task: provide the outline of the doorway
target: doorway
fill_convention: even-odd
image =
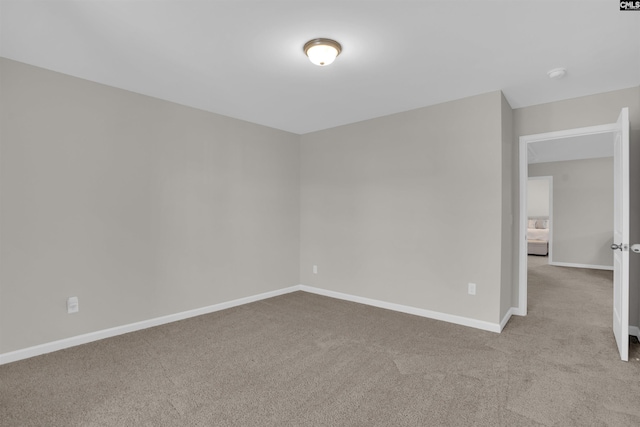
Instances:
[[[530,148],[537,144],[563,145],[568,149],[575,149],[577,142],[586,143],[593,139],[602,139],[606,142],[598,146],[613,148],[613,175],[614,181],[613,202],[613,243],[610,247],[613,252],[613,284],[612,327],[621,360],[627,361],[629,354],[629,249],[630,245],[629,240],[629,107],[621,110],[616,123],[520,137],[520,208],[518,261],[519,273],[518,300],[519,306],[514,314],[527,315],[527,254],[526,250],[527,238],[526,232],[527,226],[527,188]]]
[[[552,265],[553,258],[552,254],[553,246],[553,176],[538,175],[540,176],[529,176],[527,188],[527,216],[528,220],[527,233],[528,245],[527,243],[528,255],[536,255],[544,257],[544,261]]]
[[[553,161],[568,160],[574,160],[580,158],[587,158],[608,157],[613,155],[613,141],[616,130],[616,124],[612,124],[525,136],[520,138],[520,214],[519,223],[521,232],[519,236],[519,301],[517,314],[527,315],[527,268],[528,252],[527,248],[528,210],[528,185],[530,157],[535,157],[537,162],[541,163]]]
[[[588,325],[599,331],[607,331],[611,326],[613,299],[613,254],[610,247],[613,242],[613,187],[613,158],[609,152],[607,157],[562,159],[557,161],[551,157],[548,162],[529,164],[528,200],[528,230],[527,283],[528,315],[532,324],[545,325],[555,325],[557,337],[565,333],[568,339],[576,325]],[[615,351],[614,347],[606,348],[607,338],[591,347]],[[590,154],[588,149],[571,157],[582,157]],[[551,237],[552,229],[558,236],[556,245]],[[554,195],[549,192],[550,181],[554,181]]]
[[[629,304],[629,157],[629,108],[622,108],[617,123],[520,137],[520,172],[519,176],[520,188],[519,243],[518,247],[519,263],[519,306],[515,314],[526,315],[528,286],[527,281],[527,186],[529,171],[529,158],[536,155],[534,148],[547,146],[572,151],[581,144],[588,145],[590,141],[597,140],[605,141],[595,145],[604,149],[613,151],[613,199],[614,225],[612,234],[615,241],[610,247],[613,251],[613,318],[612,327],[620,356],[623,361],[628,360]]]

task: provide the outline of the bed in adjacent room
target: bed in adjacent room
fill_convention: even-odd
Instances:
[[[528,245],[528,255],[537,255],[544,256],[548,255],[549,235],[549,218],[530,218],[528,221],[527,237]]]

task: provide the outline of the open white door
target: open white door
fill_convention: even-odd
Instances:
[[[629,121],[628,108],[623,108],[617,122],[617,127],[614,138],[614,238],[612,247],[614,251],[613,316],[613,330],[622,361],[628,361],[629,319]]]

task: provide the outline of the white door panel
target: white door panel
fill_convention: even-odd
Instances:
[[[613,248],[614,254],[613,315],[613,329],[621,360],[628,361],[629,291],[629,123],[628,108],[623,108],[617,122],[617,128],[614,138],[614,244]]]

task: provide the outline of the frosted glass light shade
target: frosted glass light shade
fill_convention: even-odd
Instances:
[[[333,63],[335,59],[341,52],[341,45],[336,41],[328,39],[315,39],[306,43],[304,47],[304,51],[314,65],[325,66]]]

